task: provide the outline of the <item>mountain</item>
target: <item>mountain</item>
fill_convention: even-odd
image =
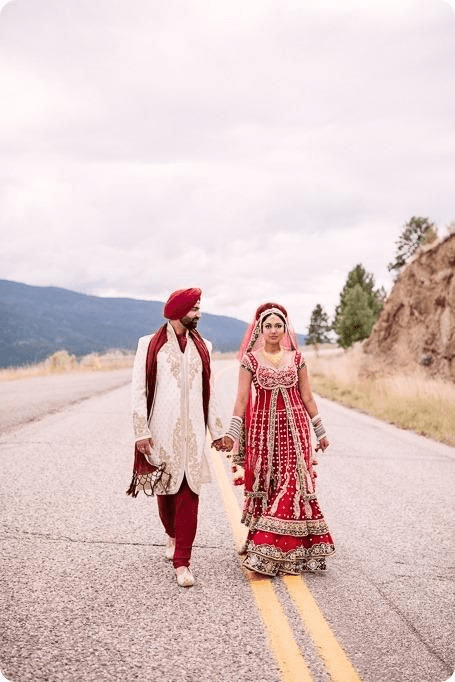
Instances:
[[[103,298],[79,293],[56,287],[41,287],[0,279],[0,366],[5,367],[36,363],[63,349],[77,356],[114,349],[135,350],[138,337],[155,331],[163,322],[163,302],[139,300],[127,298]],[[229,317],[204,313],[198,327],[202,335],[212,341],[215,350],[226,352],[237,350],[247,327],[245,322]],[[304,337],[299,336],[299,342],[304,344]]]

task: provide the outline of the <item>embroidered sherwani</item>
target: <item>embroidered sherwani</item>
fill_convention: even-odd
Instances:
[[[207,459],[208,451],[203,409],[202,390],[202,362],[197,348],[188,334],[185,352],[181,351],[173,325],[167,323],[167,341],[160,350],[157,357],[157,373],[154,399],[149,420],[147,420],[146,369],[147,353],[152,334],[140,338],[134,363],[132,387],[132,404],[135,441],[151,438],[153,443],[152,456],[148,458],[150,463],[157,466],[164,463],[171,478],[169,487],[165,490],[158,484],[156,494],[176,494],[185,476],[191,490],[198,495],[202,484],[210,480],[210,473]],[[224,432],[222,423],[218,413],[212,385],[209,403],[207,424],[212,440],[222,437]],[[210,341],[203,339],[210,353],[212,347]]]

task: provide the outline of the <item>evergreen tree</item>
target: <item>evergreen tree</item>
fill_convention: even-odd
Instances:
[[[421,245],[430,243],[438,237],[436,225],[427,217],[419,217],[413,216],[405,225],[402,233],[396,243],[397,249],[394,261],[388,264],[389,271],[396,270],[398,274],[400,270]]]
[[[339,345],[346,349],[356,342],[367,338],[370,334],[377,317],[371,306],[371,301],[368,294],[359,283],[347,290],[344,298],[343,313],[338,325]]]
[[[347,294],[357,285],[367,294],[368,306],[373,313],[374,321],[378,318],[383,306],[385,298],[385,291],[383,287],[376,289],[373,274],[367,272],[361,264],[357,264],[349,273],[345,284],[340,294],[340,301],[335,311],[335,316],[333,324],[333,328],[340,337],[340,326],[344,316]]]
[[[329,322],[327,313],[323,309],[321,305],[317,304],[312,312],[308,331],[307,344],[318,344],[330,342],[329,333],[331,329]]]

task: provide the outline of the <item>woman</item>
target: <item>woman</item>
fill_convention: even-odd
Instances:
[[[281,573],[298,574],[305,570],[325,569],[325,558],[334,553],[335,547],[315,496],[315,478],[308,415],[311,419],[318,443],[316,450],[326,450],[329,442],[310,389],[304,360],[298,349],[295,335],[290,326],[285,307],[275,303],[265,303],[257,309],[254,320],[247,331],[240,352],[241,362],[238,391],[230,426],[224,438],[225,449],[232,450],[235,441],[239,441],[239,452],[233,456],[233,470],[242,465],[244,470],[237,470],[237,478],[244,477],[244,505],[242,521],[249,529],[244,549],[247,554],[243,564],[249,569],[272,577]]]

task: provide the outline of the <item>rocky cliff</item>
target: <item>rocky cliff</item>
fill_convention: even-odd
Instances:
[[[410,263],[404,267],[384,305],[382,312],[363,348],[366,353],[389,369],[413,371],[419,366],[429,375],[455,381],[455,233],[446,238],[421,248]]]

